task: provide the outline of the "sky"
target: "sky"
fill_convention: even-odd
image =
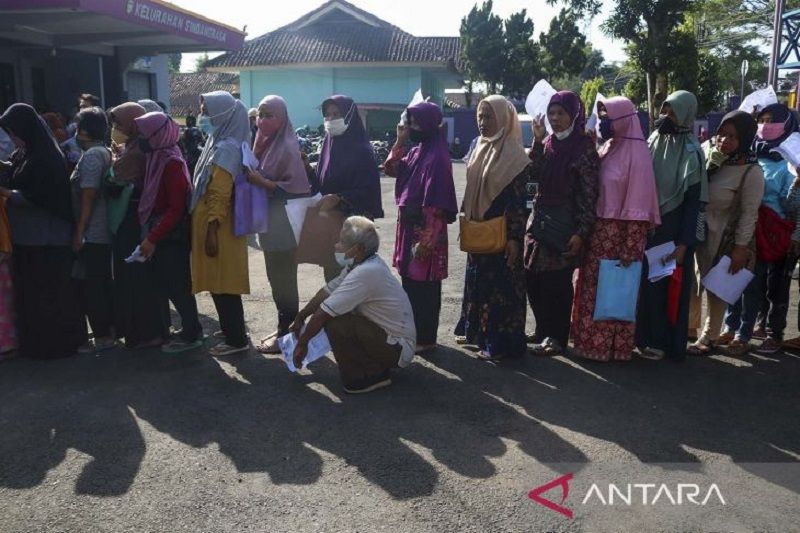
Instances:
[[[248,40],[292,22],[321,5],[325,0],[258,1],[252,0],[171,0],[174,4],[222,23],[239,28],[247,26]],[[348,0],[354,5],[416,36],[455,36],[459,34],[460,21],[478,0]],[[518,0],[494,0],[494,13],[504,18],[524,8],[533,22],[536,35],[548,29],[550,21],[560,10],[560,6],[550,6],[543,0],[526,1]],[[623,61],[625,57],[622,42],[611,40],[602,33],[600,25],[604,19],[602,14],[581,29],[587,36],[587,40],[603,52],[606,61]],[[194,71],[196,54],[184,54],[182,71]],[[610,11],[604,8],[603,13]]]

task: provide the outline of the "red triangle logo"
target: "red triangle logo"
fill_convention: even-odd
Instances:
[[[571,520],[574,516],[572,510],[562,506],[569,494],[569,483],[573,478],[573,473],[569,473],[546,484],[531,490],[528,495],[529,499],[565,516]],[[541,495],[557,487],[561,487],[562,491],[562,496],[561,500],[558,504],[552,501],[542,497]]]

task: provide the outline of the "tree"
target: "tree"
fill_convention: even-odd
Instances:
[[[527,16],[527,10],[523,9],[519,12],[511,15],[504,23],[504,32],[505,52],[504,69],[501,80],[504,93],[509,96],[520,97],[528,92],[533,85],[535,79],[541,74],[538,62],[539,49],[533,38],[534,24]]]
[[[502,18],[492,13],[492,0],[486,0],[479,8],[476,4],[461,22],[460,33],[462,45],[462,58],[468,78],[473,81],[485,81],[493,94],[497,91],[497,86],[502,80],[505,69],[505,57],[504,48],[505,44]]]
[[[694,5],[697,0],[614,0],[611,14],[603,26],[603,30],[609,35],[635,46],[634,50],[637,54],[635,60],[645,73],[645,86],[649,87],[650,115],[652,121],[668,92],[669,63],[672,58],[679,28],[683,24],[686,14]],[[603,0],[547,0],[551,4],[563,2],[573,9],[575,13],[588,17],[597,15],[603,6]]]
[[[571,11],[563,8],[558,16],[551,20],[548,31],[540,36],[540,46],[543,54],[542,61],[546,75],[552,80],[559,78],[567,78],[580,75],[587,63],[586,37],[579,31],[577,24],[578,17]]]
[[[604,80],[601,76],[593,79],[585,81],[581,89],[580,96],[586,109],[587,116],[591,115],[593,110],[593,106],[598,93],[602,92],[604,88]]]
[[[602,70],[605,64],[605,60],[602,51],[593,48],[590,42],[585,47],[585,53],[586,59],[584,67],[580,75],[581,78],[585,80],[589,80],[597,77],[603,74]]]
[[[196,58],[195,68],[195,72],[205,72],[206,68],[205,63],[209,61],[209,57],[207,52],[205,52]]]
[[[168,59],[169,71],[172,73],[176,73],[180,71],[182,59],[182,54],[178,52],[179,53],[172,53],[168,55]]]

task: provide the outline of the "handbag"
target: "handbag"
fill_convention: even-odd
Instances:
[[[234,235],[238,237],[251,234],[263,233],[267,231],[269,226],[268,206],[269,201],[266,189],[250,183],[245,173],[241,173],[236,176],[234,184]]]
[[[791,220],[786,220],[773,210],[765,205],[760,205],[759,210],[755,233],[756,237],[756,246],[758,259],[765,262],[773,262],[781,260],[785,258],[791,246],[791,236],[794,226]]]
[[[617,260],[604,259],[600,261],[600,266],[593,319],[595,321],[606,321],[611,320],[615,321],[634,322],[641,279],[642,261],[636,261],[625,267]]]
[[[723,256],[731,256],[735,243],[735,236],[737,226],[741,217],[741,207],[742,209],[741,193],[746,177],[756,164],[751,164],[743,174],[733,200],[734,209],[723,232],[717,252],[714,259],[715,266]],[[750,252],[746,268],[752,271],[754,270],[756,254],[756,238],[754,234],[747,246]]]
[[[577,228],[572,216],[566,206],[547,206],[537,205],[535,213],[533,217],[531,231],[533,238],[538,242],[561,252],[567,251],[569,240],[577,233]]]
[[[483,221],[476,221],[468,220],[463,213],[459,215],[460,237],[460,247],[462,251],[473,254],[496,254],[504,251],[507,244],[507,226],[505,216],[496,217]]]

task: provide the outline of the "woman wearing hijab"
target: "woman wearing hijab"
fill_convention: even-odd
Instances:
[[[403,285],[413,308],[417,335],[417,353],[428,351],[436,347],[441,305],[441,282],[448,276],[448,246],[447,225],[455,220],[457,208],[451,161],[446,140],[440,129],[443,115],[438,105],[426,101],[407,108],[408,126],[398,125],[396,142],[384,167],[387,175],[396,178],[395,196],[398,207],[397,233],[393,262],[401,276]],[[409,139],[416,145],[406,155],[405,146]]]
[[[289,327],[299,311],[299,293],[295,255],[297,244],[286,210],[287,200],[307,196],[311,190],[296,134],[289,118],[286,103],[280,96],[268,95],[260,103],[257,110],[256,134],[253,151],[260,163],[257,170],[248,170],[250,182],[267,189],[269,197],[269,217],[268,232],[259,235],[259,242],[264,255],[267,274],[278,313],[278,330],[262,341],[259,352],[272,354],[280,352],[277,340],[289,332]]]
[[[486,221],[499,217],[505,217],[507,232],[507,244],[504,251],[496,254],[468,254],[461,317],[455,331],[458,342],[477,345],[479,358],[489,360],[523,356],[526,350],[525,322],[526,308],[522,259],[522,247],[526,217],[526,187],[530,163],[522,145],[521,129],[516,111],[511,103],[501,96],[493,95],[482,100],[476,110],[480,136],[467,167],[467,182],[462,207],[463,216],[469,221]]]
[[[586,114],[580,98],[572,91],[560,91],[550,99],[547,114],[553,133],[545,139],[544,117],[534,127],[534,143],[530,152],[532,181],[538,185],[533,211],[526,231],[525,264],[528,297],[536,322],[534,354],[547,356],[561,354],[567,346],[570,329],[570,315],[574,293],[572,277],[595,223],[597,207],[599,160],[594,143],[585,131]],[[538,231],[550,217],[564,221],[560,235],[543,234]]]
[[[650,137],[649,144],[658,190],[661,224],[648,238],[647,249],[670,242],[675,243],[676,251],[662,258],[665,263],[674,259],[679,267],[673,276],[654,282],[649,281],[648,266],[644,264],[637,318],[637,344],[644,358],[660,359],[666,356],[678,360],[685,358],[688,338],[689,305],[694,267],[694,254],[700,205],[708,199],[705,163],[700,144],[692,130],[697,110],[697,98],[687,91],[677,91],[669,96],[662,106],[660,116],[656,122],[657,130]]]
[[[59,144],[66,142],[69,138],[66,131],[66,127],[63,119],[59,113],[53,112],[47,112],[42,115],[42,117],[45,121],[54,137]]]
[[[247,110],[241,102],[225,91],[215,91],[201,96],[201,109],[200,126],[208,138],[197,164],[190,207],[192,219],[191,244],[192,289],[194,293],[210,291],[216,308],[224,342],[210,349],[213,356],[224,356],[250,350],[246,328],[241,294],[250,294],[246,236],[236,237],[233,230],[233,187],[236,174],[242,172],[242,144],[249,144],[250,134]]]
[[[695,255],[698,287],[692,293],[690,320],[690,327],[700,330],[701,296],[705,292],[708,304],[706,322],[696,342],[689,346],[688,353],[692,355],[709,355],[720,338],[720,330],[728,304],[709,291],[704,291],[699,282],[716,264],[722,256],[729,256],[731,260],[730,272],[734,274],[744,268],[753,269],[755,262],[755,227],[764,190],[763,172],[751,154],[751,147],[756,131],[756,122],[750,114],[743,111],[734,111],[724,116],[716,136],[703,144],[709,185],[709,202],[705,209],[707,230],[705,242],[698,244]],[[745,355],[749,349],[748,343],[740,338],[733,338],[726,351],[729,355],[740,356]]]
[[[126,347],[136,349],[160,346],[169,335],[169,320],[164,321],[164,313],[168,311],[168,304],[159,298],[153,278],[152,263],[126,262],[141,241],[142,231],[138,211],[146,170],[146,155],[140,150],[138,133],[134,120],[147,112],[138,103],[128,102],[110,110],[112,149],[114,156],[113,169],[114,183],[106,184],[106,193],[117,205],[114,209],[124,209],[124,215],[119,215],[119,224],[115,229],[111,223],[114,281],[114,317],[117,336],[125,339]],[[124,191],[125,187],[131,187],[129,198]]]
[[[619,321],[595,321],[594,316],[601,260],[618,260],[623,267],[642,260],[648,230],[660,223],[656,184],[649,152],[634,104],[624,96],[600,100],[598,107],[600,122],[599,133],[604,142],[600,150],[599,195],[596,210],[597,220],[589,240],[585,260],[579,271],[574,302],[571,328],[576,355],[599,361],[618,360],[630,360],[635,347],[635,323]]]
[[[71,356],[87,339],[86,325],[78,304],[78,299],[71,276],[73,265],[73,253],[71,247],[73,228],[73,216],[69,180],[63,155],[46,125],[31,106],[24,104],[13,104],[0,118],[0,125],[13,140],[18,149],[12,159],[13,165],[9,188],[0,188],[0,195],[6,198],[14,252],[12,263],[20,354],[32,358],[54,358]]]
[[[164,111],[160,105],[156,102],[152,100],[148,99],[140,99],[137,103],[144,108],[146,112],[150,113],[151,112],[160,112]]]
[[[371,219],[382,218],[384,214],[382,207],[379,171],[372,148],[356,105],[351,98],[341,95],[335,95],[321,103],[324,119],[325,135],[316,172],[319,191],[323,196],[318,208],[323,211],[335,209],[343,213],[343,219],[352,216],[361,215]],[[325,267],[325,277],[328,281],[338,274],[342,266],[336,264],[335,259],[331,256],[331,265]]]
[[[190,254],[188,204],[192,188],[188,169],[179,147],[180,129],[172,119],[162,112],[153,112],[134,119],[139,140],[146,157],[146,169],[141,196],[138,206],[138,218],[146,236],[140,243],[141,254],[152,262],[152,270],[157,291],[161,299],[162,323],[166,329],[170,322],[168,301],[172,302],[181,319],[182,327],[177,339],[162,347],[162,352],[177,353],[196,348],[202,345],[203,337],[195,297],[191,290]]]
[[[773,243],[777,227],[787,235],[793,230],[795,212],[789,200],[795,178],[788,167],[788,162],[775,150],[793,133],[799,130],[796,115],[783,104],[771,104],[757,114],[757,132],[754,144],[754,151],[764,176],[764,190],[756,226],[757,256],[754,281],[747,288],[740,302],[730,308],[726,321],[726,339],[733,333],[744,343],[750,342],[759,313],[766,326],[766,339],[755,352],[762,355],[771,355],[781,351],[788,310],[791,273],[795,267],[788,257],[790,251],[788,239],[783,248]]]

